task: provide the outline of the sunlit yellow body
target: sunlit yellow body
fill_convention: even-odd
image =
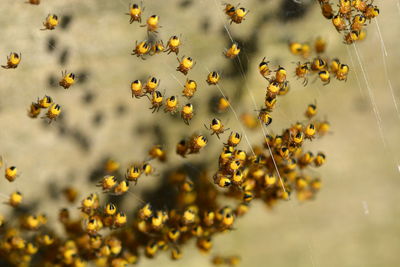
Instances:
[[[49,14],[46,19],[43,23],[43,26],[46,27],[40,30],[54,30],[59,23],[59,20],[57,15],[53,14]]]
[[[67,89],[75,83],[75,74],[73,73],[68,73],[65,71],[63,72],[62,73],[62,78],[59,82],[59,85],[63,87],[65,89]]]
[[[8,56],[7,57],[7,63],[6,65],[2,65],[3,68],[8,69],[13,69],[17,68],[20,63],[22,56],[21,54],[18,54],[14,52],[13,52]]]

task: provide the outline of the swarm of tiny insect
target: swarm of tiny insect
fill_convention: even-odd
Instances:
[[[314,50],[316,55],[313,59],[309,58],[312,51],[309,44],[294,42],[289,42],[289,49],[292,54],[302,56],[310,61],[302,62],[297,62],[296,67],[294,73],[297,78],[302,80],[302,84],[305,86],[308,84],[310,75],[313,75],[323,83],[324,86],[330,83],[332,77],[333,77],[340,81],[346,81],[350,70],[348,65],[340,62],[340,60],[336,58],[330,59],[329,57],[321,55],[326,51],[326,42],[323,38],[319,37],[314,41]]]
[[[331,20],[333,25],[338,32],[343,35],[344,43],[347,44],[353,44],[353,43],[364,39],[366,35],[366,31],[365,27],[367,22],[370,23],[372,19],[376,18],[379,14],[379,8],[375,5],[373,5],[373,1],[365,0],[339,0],[335,1],[331,0],[318,0],[321,8],[322,15],[327,19]],[[332,7],[337,7],[336,10]]]
[[[214,157],[207,151],[208,139],[205,134],[196,133],[181,140],[173,149],[175,153],[183,158],[183,167],[175,167],[176,155],[171,155],[169,144],[153,144],[147,151],[143,161],[131,163],[125,165],[111,158],[107,159],[96,174],[97,186],[90,192],[80,195],[76,185],[63,187],[61,192],[67,205],[58,211],[58,221],[63,231],[48,224],[46,214],[25,207],[25,196],[17,190],[9,191],[6,203],[10,209],[18,209],[17,215],[0,216],[0,262],[14,266],[84,266],[89,265],[119,267],[137,263],[142,257],[153,258],[162,253],[169,253],[171,260],[178,260],[185,256],[185,247],[193,242],[201,253],[211,253],[214,239],[218,234],[233,232],[237,220],[248,212],[254,201],[260,201],[272,207],[280,201],[288,200],[295,194],[300,201],[313,200],[322,186],[321,178],[311,176],[309,170],[323,166],[326,162],[326,155],[320,151],[306,151],[306,144],[330,133],[329,121],[318,119],[317,100],[307,106],[302,120],[291,125],[278,134],[267,134],[260,143],[252,144],[248,150],[241,147],[245,134],[234,130],[225,127],[226,119],[210,118],[211,123],[205,126],[210,134],[218,137],[213,145],[220,147],[220,153]],[[268,82],[262,107],[256,112],[244,112],[240,118],[247,128],[272,127],[272,112],[276,109],[277,97],[288,94],[289,86],[286,69],[280,65],[271,69],[264,57],[259,66],[259,72]],[[179,113],[184,123],[189,124],[194,116],[194,107],[192,103],[179,104],[178,96],[168,91],[168,98],[159,90],[161,80],[151,75],[146,81],[134,80],[131,84],[132,99],[145,96],[150,100],[152,113],[161,109],[170,114]],[[329,82],[330,74],[339,80],[346,80],[349,68],[338,60],[326,60],[323,56],[326,44],[320,37],[315,44],[317,56],[313,61],[297,64],[296,75],[307,85],[309,73],[315,73]],[[150,38],[160,28],[158,15],[152,15],[145,21],[149,39],[136,44],[132,55],[143,58],[164,52],[179,54],[181,38],[173,35],[165,45],[160,39]],[[355,23],[351,27],[352,39],[358,38],[365,22],[361,16],[353,15],[351,11],[355,8],[370,20],[376,11],[363,1],[353,1],[350,10],[343,0],[339,8],[340,18],[347,20],[352,17]],[[133,192],[137,184],[150,176],[161,176],[162,190],[169,194],[161,199],[169,205],[160,205],[154,196],[144,200]],[[62,108],[51,97],[45,96],[30,105],[28,116],[36,119],[44,109],[45,117],[51,122],[59,117]],[[226,4],[224,11],[232,23],[241,24],[249,11],[245,8]],[[191,74],[196,61],[189,57],[182,56],[176,70],[186,75]],[[141,22],[144,8],[142,4],[129,4],[130,23]],[[290,48],[293,54],[309,58],[312,48],[307,44],[291,43]],[[189,100],[196,95],[197,82],[187,78],[181,95]],[[212,260],[213,264],[238,265],[241,257],[236,256],[215,256]],[[75,74],[64,71],[59,85],[66,89],[75,84]],[[4,175],[9,182],[15,181],[21,173],[16,166],[5,166]],[[233,108],[228,98],[222,94],[215,105],[218,112],[223,112]],[[219,87],[220,73],[212,70],[202,82]],[[198,153],[202,158],[202,162],[193,173],[184,167],[189,164],[186,158],[197,157]],[[234,41],[224,54],[228,58],[236,58],[242,49]],[[20,55],[12,52],[5,68],[16,68],[22,59]],[[58,23],[58,18],[50,14],[44,25],[46,29],[54,29]],[[330,5],[323,7],[324,16],[334,19],[335,15],[330,16]],[[137,208],[126,207],[133,202],[141,204]],[[29,0],[30,4],[39,4],[40,0]],[[320,4],[329,4],[327,0]]]

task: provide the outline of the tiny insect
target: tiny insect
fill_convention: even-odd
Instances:
[[[321,54],[319,53],[324,53],[326,49],[326,42],[323,38],[319,37],[315,40],[315,44],[314,45],[316,53]]]
[[[265,126],[267,126],[271,124],[272,122],[272,118],[271,116],[265,108],[264,108],[260,110],[259,113],[258,117],[261,122],[265,124]]]
[[[336,74],[338,70],[341,63],[340,63],[339,59],[333,59],[330,65],[330,71],[335,74]]]
[[[151,48],[150,44],[146,41],[143,41],[139,43],[136,42],[135,47],[131,55],[136,55],[138,57],[142,57],[140,58],[145,59],[144,56],[145,55],[149,52]]]
[[[210,85],[214,85],[218,84],[218,83],[220,79],[220,74],[218,72],[214,71],[212,72],[210,72],[207,77],[206,82]]]
[[[171,259],[174,260],[178,260],[182,258],[183,256],[182,251],[177,247],[175,246],[171,248]]]
[[[242,7],[237,9],[236,9],[233,15],[230,16],[231,20],[231,25],[233,21],[234,23],[239,24],[244,20],[246,15],[247,15],[249,11]]]
[[[64,188],[62,192],[63,192],[64,196],[67,200],[68,202],[72,203],[76,201],[78,194],[78,192],[76,188],[70,186],[65,188]]]
[[[2,65],[3,68],[8,69],[13,69],[17,68],[20,63],[20,62],[22,58],[22,53],[18,54],[14,52],[13,52],[8,56],[7,57],[7,65]]]
[[[114,227],[120,227],[124,226],[127,222],[127,218],[125,213],[121,212],[118,212],[114,217]]]
[[[179,71],[185,75],[187,75],[189,71],[190,70],[194,67],[196,63],[195,63],[191,57],[186,57],[184,55],[180,61],[178,57],[177,59],[179,63],[179,65],[176,70]]]
[[[197,89],[197,83],[193,80],[191,80],[187,79],[182,92],[183,96],[187,97],[188,99],[192,98]]]
[[[319,72],[318,75],[318,76],[323,83],[323,85],[326,85],[330,83],[330,75],[328,71],[327,70],[323,70]]]
[[[196,135],[192,137],[189,143],[189,154],[192,154],[197,153],[203,148],[207,145],[208,141],[206,137],[202,135]]]
[[[174,114],[177,112],[178,108],[178,97],[174,96],[172,96],[166,99],[165,107],[164,111],[169,113]]]
[[[221,113],[227,110],[230,106],[230,104],[229,99],[228,99],[224,97],[220,97],[218,100],[217,107],[217,112]]]
[[[54,120],[56,120],[59,116],[61,112],[61,106],[55,103],[49,107],[45,117],[49,119],[49,123],[50,123]]]
[[[209,128],[205,125],[204,125],[206,129],[210,130],[212,131],[211,135],[216,134],[218,138],[220,138],[219,135],[223,133],[227,130],[229,130],[229,128],[225,129],[224,125],[222,124],[221,120],[214,118],[211,123],[209,127]]]
[[[322,136],[328,133],[330,129],[330,125],[328,121],[325,121],[318,123],[318,127],[317,130],[319,135]]]
[[[111,203],[108,203],[104,208],[104,214],[107,216],[113,216],[117,211],[117,209],[115,205]]]
[[[13,182],[18,176],[18,171],[17,167],[13,166],[11,166],[5,169],[5,177],[9,182]]]
[[[150,93],[150,94],[154,92],[158,87],[160,83],[160,79],[159,81],[158,79],[154,77],[150,77],[146,83],[144,87],[144,88],[146,92],[146,93]]]
[[[162,40],[158,40],[160,41],[157,41],[152,45],[150,50],[150,54],[153,55],[161,53],[165,51],[165,47]]]
[[[146,245],[145,250],[145,255],[150,258],[153,258],[157,252],[158,250],[158,245],[155,241],[151,241]]]
[[[75,83],[75,74],[73,73],[67,73],[67,71],[63,71],[62,74],[62,78],[59,82],[60,87],[61,86],[65,89],[67,89]]]
[[[264,105],[265,103],[265,108],[268,112],[272,112],[276,104],[277,100],[276,96],[269,96],[267,93],[265,100]]]
[[[340,16],[340,14],[338,14],[332,17],[332,22],[338,32],[342,31],[346,29],[346,23],[345,19]]]
[[[316,132],[316,128],[314,124],[313,123],[309,123],[311,124],[308,124],[304,130],[305,138],[311,140],[315,137]]]
[[[271,81],[268,86],[267,89],[267,93],[271,96],[276,96],[279,92],[281,88],[281,84],[280,84],[276,81]]]
[[[317,108],[316,104],[311,104],[309,105],[308,106],[306,110],[305,115],[308,119],[310,119],[316,115],[317,113]]]
[[[358,14],[353,17],[353,20],[351,24],[351,30],[354,31],[358,31],[360,32],[365,25],[366,19],[366,17]]]
[[[140,80],[136,80],[132,82],[131,85],[132,98],[135,97],[135,98],[139,98],[143,96],[144,95],[143,90],[143,86]]]
[[[276,70],[275,77],[275,81],[280,84],[284,83],[286,81],[287,73],[285,69],[283,67],[279,66],[280,67]]]
[[[363,0],[352,0],[352,1],[351,5],[358,11],[363,12],[367,9],[368,3],[367,5],[367,1]]]
[[[335,74],[336,78],[341,81],[343,81],[341,80],[347,81],[347,76],[349,72],[349,68],[348,65],[344,64],[340,64],[338,69],[336,73]]]
[[[41,99],[38,99],[38,104],[39,104],[41,108],[49,108],[53,103],[53,101],[51,97],[46,95]]]
[[[153,146],[152,146],[148,153],[151,159],[157,159],[162,162],[165,162],[166,160],[166,151],[163,147],[162,145],[155,145]]]
[[[154,91],[152,94],[151,100],[149,97],[152,106],[149,108],[152,109],[152,113],[157,112],[158,112],[161,107],[163,103],[163,96],[160,91]]]
[[[125,193],[129,190],[129,182],[125,180],[120,182],[113,188],[113,193],[116,195],[121,195]]]
[[[138,180],[142,173],[141,168],[137,166],[132,166],[128,168],[126,172],[125,177],[128,181],[134,181],[136,186]]]
[[[188,153],[189,148],[185,139],[183,139],[179,142],[178,143],[176,147],[176,153],[181,156],[184,157],[186,157],[187,151]]]
[[[27,0],[29,1],[25,3],[28,3],[34,5],[39,5],[40,4],[40,0]]]
[[[235,10],[236,10],[234,6],[228,3],[226,3],[224,9],[225,14],[230,17],[231,17],[235,14]]]
[[[295,72],[295,76],[296,75],[298,79],[303,79],[302,85],[303,84],[305,87],[308,83],[308,77],[307,77],[309,73],[310,68],[309,67],[309,62],[303,63],[298,62],[297,65]]]
[[[37,103],[33,102],[32,103],[28,111],[28,116],[31,118],[37,118],[39,115],[41,110],[41,106]]]
[[[179,48],[181,44],[181,41],[178,36],[172,36],[168,41],[167,46],[167,50],[166,48],[165,52],[168,52],[169,55],[172,52],[174,52],[177,56],[179,52]]]
[[[151,217],[153,213],[152,209],[150,204],[147,204],[139,210],[139,214],[138,215],[140,219],[145,220]]]
[[[265,78],[268,78],[269,74],[270,76],[271,71],[268,65],[269,63],[269,61],[265,61],[266,57],[265,56],[259,64],[259,68],[258,66],[260,74]]]
[[[40,30],[54,30],[59,23],[59,20],[57,15],[53,14],[49,14],[46,19],[43,23],[43,26],[46,27]]]
[[[353,44],[354,42],[359,40],[359,32],[357,31],[351,31],[347,33],[344,37],[344,43],[347,44]]]
[[[294,55],[301,55],[303,54],[303,50],[302,49],[303,45],[301,43],[295,42],[290,42],[289,44],[289,48],[290,52]]]
[[[198,238],[197,240],[196,245],[201,252],[207,253],[211,250],[212,246],[212,241],[210,236],[206,237]]]
[[[119,167],[120,167],[120,163],[110,158],[111,159],[107,159],[104,165],[104,168],[105,172],[110,173],[112,173],[118,171]]]
[[[137,4],[131,4],[133,5],[129,5],[129,13],[127,13],[125,14],[130,16],[130,24],[131,24],[136,21],[139,21],[137,22],[141,23],[141,17],[142,13],[145,9],[145,8],[140,6]]]
[[[147,176],[153,174],[155,171],[154,167],[150,164],[151,163],[146,162],[144,164],[143,162],[142,169],[142,173],[146,175]]]
[[[147,27],[147,31],[157,33],[157,29],[162,27],[159,24],[159,16],[155,15],[153,15],[149,17],[146,22],[146,25],[141,25],[141,27]]]
[[[333,10],[333,9],[330,3],[328,2],[323,2],[321,3],[320,1],[320,5],[323,16],[327,19],[332,19],[333,15],[334,17]]]
[[[238,44],[237,43],[233,43],[229,49],[224,52],[225,57],[228,58],[232,58],[230,59],[237,57],[240,52],[240,48]]]
[[[181,116],[185,124],[189,125],[189,121],[193,118],[194,114],[194,109],[192,104],[189,103],[185,105],[182,108],[181,112]]]
[[[14,192],[10,195],[8,203],[10,205],[13,207],[16,207],[20,205],[23,199],[23,198],[22,194],[18,191]]]
[[[339,13],[342,17],[349,18],[351,14],[351,1],[349,0],[339,0]]]
[[[326,156],[322,153],[320,151],[314,159],[314,162],[315,166],[319,167],[324,164],[326,160]]]
[[[327,64],[326,61],[319,57],[315,58],[314,58],[313,62],[311,64],[311,70],[316,71],[321,71],[326,69],[327,68]]]
[[[226,144],[226,145],[230,146],[235,147],[240,143],[242,136],[237,132],[231,132],[231,133]]]
[[[285,81],[281,86],[278,92],[278,95],[283,96],[281,95],[285,95],[289,92],[290,86],[289,81]]]
[[[107,192],[111,190],[117,183],[117,181],[116,177],[109,175],[105,176],[104,176],[102,180],[97,184],[98,187],[102,187],[103,192]]]

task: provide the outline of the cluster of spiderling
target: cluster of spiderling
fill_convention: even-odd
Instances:
[[[172,194],[168,198],[169,206],[161,208],[153,203],[151,198],[145,202],[129,191],[143,176],[156,175],[152,160],[158,160],[160,164],[167,165],[167,150],[161,145],[154,145],[143,162],[128,165],[124,173],[120,173],[120,163],[113,160],[106,161],[98,180],[97,186],[101,192],[92,192],[79,201],[79,217],[73,218],[69,208],[59,210],[58,219],[63,227],[64,234],[58,234],[48,225],[46,215],[22,209],[19,224],[0,216],[0,259],[16,266],[71,266],[78,267],[93,263],[99,266],[119,267],[137,263],[141,256],[152,258],[161,252],[168,251],[172,260],[182,259],[184,246],[194,239],[198,249],[205,254],[211,251],[215,235],[232,231],[237,218],[246,214],[254,199],[258,199],[271,206],[282,200],[288,200],[293,193],[301,201],[314,199],[321,186],[321,179],[307,175],[307,170],[321,166],[327,161],[323,152],[304,151],[304,143],[328,134],[330,127],[328,121],[316,119],[317,103],[308,106],[305,112],[306,120],[298,122],[283,130],[280,135],[267,134],[260,145],[252,145],[249,152],[239,148],[244,133],[232,131],[222,147],[222,151],[215,161],[216,171],[210,175],[204,166],[194,174],[183,168],[173,168],[168,172],[163,172],[165,190]],[[273,71],[264,57],[258,67],[260,73],[267,81],[264,105],[255,117],[248,113],[241,117],[243,124],[250,128],[269,126],[272,122],[271,112],[275,109],[278,96],[286,95],[290,89],[286,69],[280,66]],[[157,89],[161,81],[155,77],[149,77],[145,84],[138,80],[131,82],[132,98],[149,97],[153,112],[157,112],[164,106],[164,111],[173,114],[179,112],[178,97],[173,95],[164,101],[164,95]],[[298,63],[295,75],[307,82],[309,70],[318,74],[323,82],[330,83],[329,73],[333,73],[338,80],[347,80],[348,66],[333,59],[329,69],[327,61],[318,56],[312,62]],[[136,44],[132,54],[142,58],[164,52],[178,54],[181,42],[177,36],[171,36],[166,47],[161,40],[151,44],[145,40]],[[202,153],[208,142],[206,135],[194,134],[176,144],[175,153],[184,158],[192,154]],[[33,103],[28,111],[29,118],[38,118],[42,109],[48,109],[45,116],[51,121],[60,116],[61,108],[48,95]],[[249,11],[242,7],[226,4],[223,10],[231,22],[240,25]],[[228,130],[221,119],[213,118],[209,125],[204,125],[211,135],[216,135],[218,139]],[[130,193],[144,204],[133,211],[125,212],[119,203]],[[215,256],[212,260],[213,264],[235,266],[241,261],[238,256]],[[182,57],[176,70],[186,76],[196,63],[191,57]],[[130,23],[141,22],[143,5],[134,4],[129,6]],[[183,87],[182,95],[190,100],[197,90],[197,82],[188,78]],[[151,15],[144,26],[149,33],[156,34],[160,27],[158,15]],[[307,44],[291,43],[290,48],[293,54],[309,57],[310,49]],[[58,85],[66,89],[75,84],[75,74],[64,71]],[[180,115],[187,125],[194,115],[193,104],[189,103],[180,108]],[[69,186],[63,192],[69,204],[75,208],[78,192],[76,188]],[[17,210],[21,205],[23,198],[21,193],[17,191],[9,195],[7,203]],[[218,71],[210,71],[205,80],[208,85],[219,87],[221,76]],[[241,50],[238,44],[234,42],[223,54],[230,59],[237,58]],[[11,183],[18,177],[19,171],[14,165],[5,168],[5,178]],[[43,24],[46,30],[53,30],[58,24],[58,17],[50,14]],[[228,99],[224,96],[218,99],[216,110],[222,112],[232,107]],[[12,53],[5,68],[16,68],[21,60],[20,54]],[[323,39],[318,39],[315,46],[317,54],[324,53],[325,45]],[[231,206],[224,205],[222,199],[230,198]],[[40,0],[29,0],[30,4],[39,4]],[[0,168],[4,165],[0,159]]]
[[[229,3],[227,3],[225,4],[225,8],[224,10],[226,15],[229,17],[231,25],[233,23],[240,24],[245,18],[249,11],[243,7],[239,7],[240,5],[239,3],[236,7]]]
[[[265,61],[265,56],[259,65],[259,72],[269,83],[266,89],[266,93],[265,97],[264,106],[259,112],[258,119],[267,126],[272,123],[272,118],[269,112],[272,112],[276,105],[277,100],[277,96],[282,96],[287,94],[289,90],[289,82],[287,79],[287,73],[284,67],[279,66],[276,71],[271,71],[269,65],[269,61]]]
[[[219,158],[218,170],[214,175],[214,183],[223,188],[228,188],[227,195],[233,196],[242,200],[244,205],[256,197],[261,199],[270,205],[280,199],[287,199],[292,191],[296,191],[297,195],[300,200],[311,199],[320,188],[320,180],[317,178],[312,178],[304,174],[304,168],[313,166],[318,167],[322,165],[325,161],[325,155],[319,151],[316,156],[311,152],[303,152],[303,145],[305,140],[311,140],[318,136],[323,136],[328,132],[330,127],[328,121],[321,121],[313,119],[317,112],[317,108],[315,104],[308,105],[305,115],[308,120],[305,124],[298,122],[289,128],[284,130],[281,135],[265,135],[264,147],[253,147],[254,155],[249,155],[244,151],[236,148],[241,139],[241,134],[232,132],[223,148]]]
[[[351,44],[357,41],[360,41],[364,39],[366,35],[365,27],[367,21],[370,22],[379,15],[379,10],[377,6],[373,5],[373,0],[339,0],[335,2],[338,3],[338,9],[336,13],[332,7],[332,1],[328,0],[318,0],[320,4],[321,8],[322,14],[326,19],[332,20],[333,25],[339,33],[344,32],[344,44]]]
[[[295,74],[298,79],[303,79],[303,84],[305,87],[308,83],[308,77],[312,74],[317,74],[317,76],[322,82],[325,85],[329,84],[332,76],[341,81],[347,81],[347,77],[350,69],[348,65],[341,63],[339,59],[335,58],[331,59],[327,57],[322,57],[321,54],[325,52],[326,46],[326,41],[319,37],[315,40],[314,47],[317,56],[312,59],[312,61],[302,62],[298,62],[295,70]],[[306,43],[291,42],[289,45],[290,52],[295,55],[299,55],[307,59],[310,57],[311,51],[310,45]]]
[[[45,113],[45,117],[42,117],[48,119],[50,124],[53,120],[55,120],[60,116],[61,112],[61,106],[58,104],[54,103],[52,98],[46,95],[42,98],[37,100],[37,102],[32,102],[32,103],[28,111],[28,116],[32,118],[36,118],[39,116],[42,109],[47,109],[47,112]]]

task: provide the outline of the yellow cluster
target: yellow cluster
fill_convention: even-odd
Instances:
[[[344,33],[344,44],[351,44],[357,41],[363,40],[366,36],[366,32],[364,28],[366,26],[366,22],[370,22],[379,15],[379,9],[377,6],[373,5],[373,1],[365,0],[339,0],[335,1],[327,0],[318,0],[321,7],[322,15],[327,19],[331,20],[333,25],[339,33]],[[338,7],[335,12],[332,6],[335,6],[336,3]]]
[[[28,111],[28,116],[32,118],[36,118],[39,116],[42,109],[47,109],[47,111],[44,118],[47,118],[50,124],[53,120],[55,120],[60,116],[61,112],[61,106],[58,104],[54,103],[52,98],[51,97],[46,95],[42,99],[38,99],[38,101],[36,102],[32,102],[32,103]]]
[[[332,76],[340,81],[346,81],[350,70],[348,65],[341,63],[339,59],[335,58],[331,59],[325,56],[320,55],[325,52],[326,46],[326,41],[320,37],[315,40],[314,47],[315,53],[318,55],[310,61],[304,62],[298,62],[295,70],[295,74],[298,79],[303,79],[303,84],[305,87],[308,83],[308,77],[312,74],[317,74],[317,76],[321,81],[325,85],[329,84]],[[306,59],[310,59],[311,49],[310,45],[308,43],[290,42],[289,45],[290,52],[295,55],[299,55]]]
[[[310,176],[308,170],[323,166],[327,158],[323,152],[313,152],[305,150],[305,143],[328,134],[331,126],[326,120],[317,119],[317,103],[307,105],[303,120],[289,126],[279,134],[267,133],[260,144],[250,144],[245,132],[231,131],[225,142],[220,141],[220,137],[229,130],[221,119],[213,118],[205,127],[211,135],[215,135],[222,150],[219,155],[204,154],[204,150],[209,142],[205,134],[196,133],[183,139],[173,148],[156,144],[149,149],[142,162],[127,165],[126,171],[120,171],[121,164],[110,158],[96,174],[97,186],[78,201],[78,187],[68,186],[62,191],[69,206],[58,211],[58,221],[62,227],[62,232],[47,223],[46,215],[21,206],[23,198],[21,192],[15,191],[8,197],[7,204],[20,213],[17,220],[12,216],[8,219],[0,215],[0,261],[16,266],[65,266],[78,267],[92,265],[118,267],[137,263],[140,257],[152,258],[162,252],[168,252],[172,260],[183,258],[185,246],[194,242],[201,253],[210,253],[215,235],[232,232],[237,219],[247,213],[254,198],[271,207],[279,201],[289,200],[293,194],[301,201],[314,199],[321,186],[321,178]],[[242,123],[249,128],[266,127],[272,123],[271,113],[275,110],[278,96],[285,96],[289,90],[287,70],[280,65],[272,69],[264,57],[258,65],[259,74],[267,81],[263,106],[254,117],[250,112],[241,116]],[[163,108],[166,113],[179,114],[184,123],[189,124],[195,115],[193,103],[189,103],[179,106],[178,96],[167,96],[159,91],[160,79],[150,75],[147,81],[135,80],[130,85],[132,98],[148,97],[153,114]],[[325,84],[329,83],[331,73],[337,80],[346,80],[349,70],[348,66],[335,59],[331,61],[318,56],[326,50],[324,40],[318,39],[315,44],[317,56],[310,62],[298,63],[294,74],[307,85],[309,73],[316,73]],[[178,36],[171,36],[165,46],[162,40],[136,42],[132,54],[142,59],[164,52],[178,54],[182,43]],[[160,204],[157,198],[161,193],[157,192],[144,200],[135,195],[131,190],[143,176],[160,176],[159,182],[163,192],[167,192]],[[37,118],[43,109],[47,109],[45,116],[51,122],[59,117],[62,108],[48,95],[31,104],[28,114],[30,118]],[[221,91],[222,96],[216,100],[216,111],[223,112],[233,108],[219,86],[221,75],[218,71],[208,71],[205,83]],[[225,4],[223,10],[232,23],[240,24],[249,11],[242,7]],[[169,165],[169,152],[182,157],[185,163],[188,155],[199,154],[204,156],[201,164]],[[178,60],[176,71],[188,76],[196,63],[192,57],[184,56]],[[143,4],[131,4],[128,13],[130,23],[141,22],[144,9]],[[148,34],[156,35],[161,27],[158,15],[150,15],[142,27],[146,27]],[[217,265],[237,266],[241,260],[238,256],[214,256],[211,261]],[[197,91],[197,82],[187,77],[181,94],[190,101]],[[309,58],[311,51],[309,44],[291,43],[289,48],[293,54]],[[66,89],[75,84],[75,73],[64,71],[58,85]],[[237,59],[241,49],[238,43],[233,43],[223,54],[232,61]],[[370,4],[362,9],[362,1],[352,1],[358,3],[350,6],[363,13],[367,20],[373,18]],[[49,15],[43,24],[46,30],[54,30],[59,23],[57,15]],[[19,170],[14,166],[5,168],[5,178],[11,183],[19,176]],[[4,68],[17,68],[22,56],[12,52]],[[140,207],[134,208],[121,204],[128,199],[140,202]],[[341,6],[339,12],[340,19],[349,19],[349,13]],[[170,169],[156,173],[154,161]],[[248,150],[240,148],[242,140],[245,136],[249,146]],[[38,5],[40,0],[29,0],[30,4]],[[321,5],[330,4],[329,1],[320,1]],[[352,31],[361,29],[352,26]]]

